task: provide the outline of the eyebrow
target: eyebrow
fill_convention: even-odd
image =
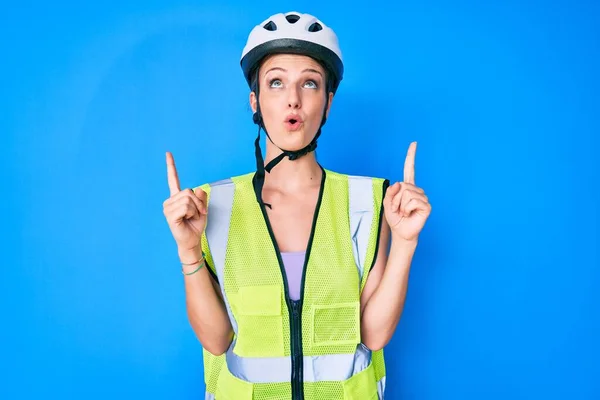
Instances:
[[[288,71],[280,67],[274,67],[265,72],[265,75],[272,71],[278,70],[283,72],[287,72]],[[322,73],[317,70],[311,68],[307,68],[303,70],[302,73],[307,72],[313,72],[323,76]]]

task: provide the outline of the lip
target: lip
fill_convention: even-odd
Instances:
[[[288,131],[296,131],[300,129],[303,123],[303,119],[297,114],[289,114],[285,120],[284,123]]]
[[[289,114],[286,118],[284,122],[286,123],[290,123],[291,120],[295,120],[296,122],[300,124],[303,123],[303,120],[301,116],[297,114]]]

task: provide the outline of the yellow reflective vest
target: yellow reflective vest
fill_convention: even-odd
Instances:
[[[255,172],[197,187],[208,194],[208,217],[202,245],[209,268],[218,281],[234,332],[234,338],[227,352],[219,357],[203,350],[206,388],[206,399],[229,400],[273,399],[314,400],[356,399],[365,400],[383,399],[385,387],[385,364],[382,350],[373,352],[361,343],[360,316],[360,297],[377,254],[383,211],[382,201],[389,182],[380,178],[350,176],[323,169],[323,176],[303,270],[300,300],[294,301],[289,298],[282,259],[263,204],[258,202],[254,184]]]

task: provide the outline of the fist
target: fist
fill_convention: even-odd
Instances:
[[[206,193],[200,189],[196,192],[190,189],[181,190],[178,176],[173,156],[169,151],[166,155],[168,184],[170,191],[170,197],[163,202],[163,211],[170,229],[178,247],[180,253],[192,251],[198,252],[201,246],[201,238],[206,225],[207,213],[207,208]]]

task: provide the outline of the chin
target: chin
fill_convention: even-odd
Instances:
[[[311,142],[306,140],[306,136],[303,129],[301,129],[294,131],[283,129],[272,136],[273,140],[280,148],[291,151],[295,151],[300,150],[306,146]]]
[[[293,140],[285,140],[280,143],[282,143],[281,148],[290,151],[296,151],[300,150],[309,144],[310,143],[304,143],[303,141]]]

